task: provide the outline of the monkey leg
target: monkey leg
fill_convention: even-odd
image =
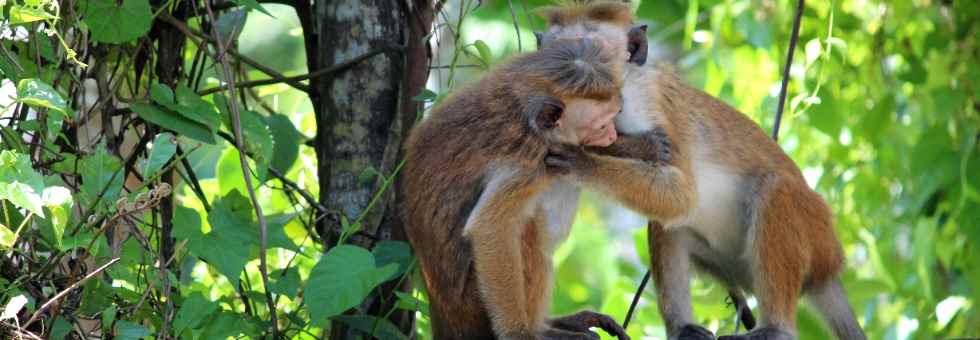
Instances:
[[[537,334],[544,326],[543,316],[533,311],[528,299],[528,290],[540,286],[540,277],[527,275],[548,268],[525,268],[539,262],[529,262],[526,256],[540,253],[540,244],[536,242],[527,243],[524,239],[526,230],[536,230],[530,206],[535,203],[535,198],[549,183],[532,173],[499,172],[491,176],[485,189],[469,217],[463,231],[463,236],[469,239],[472,247],[474,262],[479,282],[481,298],[487,309],[494,331],[499,337],[507,339],[520,339]]]
[[[666,325],[669,339],[688,340],[715,339],[713,333],[693,322],[689,280],[691,263],[690,259],[691,255],[684,243],[684,230],[676,229],[667,230],[660,223],[652,221],[648,225],[648,233],[651,262],[651,270],[658,298],[658,307]]]
[[[810,216],[800,212],[808,209],[799,205],[810,203],[800,196],[799,184],[772,175],[764,177],[750,199],[750,234],[755,236],[749,240],[750,247],[754,252],[752,260],[752,280],[753,290],[760,303],[762,314],[762,327],[738,336],[724,337],[724,339],[794,339],[796,335],[796,307],[801,294],[806,273],[810,265],[810,246],[805,242],[812,242],[801,232],[815,221],[807,220]]]

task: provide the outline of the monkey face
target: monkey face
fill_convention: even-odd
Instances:
[[[563,100],[547,97],[538,97],[533,105],[532,126],[545,135],[546,139],[559,143],[577,145],[598,146],[602,147],[611,145],[618,137],[613,121],[616,116],[621,110],[621,102],[618,96],[607,100],[601,100],[586,98],[571,98]]]

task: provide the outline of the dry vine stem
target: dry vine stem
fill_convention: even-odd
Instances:
[[[234,134],[235,144],[238,151],[240,164],[248,193],[260,228],[260,236],[259,269],[271,321],[272,339],[280,339],[277,322],[277,310],[270,290],[267,261],[268,237],[267,223],[256,195],[249,169],[242,132],[239,108],[235,94],[236,88],[234,77],[226,57],[226,51],[216,24],[212,26],[214,45],[218,49],[217,58],[221,64],[224,81],[228,86],[229,95],[228,102]],[[205,1],[205,7],[210,22],[218,22],[209,2]]]

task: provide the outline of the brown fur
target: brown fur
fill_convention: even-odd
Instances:
[[[809,188],[798,167],[756,123],[740,112],[711,96],[684,83],[667,67],[646,68],[630,66],[624,86],[640,88],[640,98],[624,98],[643,103],[644,112],[627,112],[651,124],[665,136],[653,138],[650,130],[636,136],[623,136],[608,149],[591,149],[601,154],[576,154],[573,173],[576,179],[656,221],[650,225],[652,266],[661,308],[671,336],[676,336],[683,322],[690,322],[689,288],[680,286],[672,275],[686,275],[688,261],[716,276],[728,287],[752,290],[759,299],[767,331],[796,335],[795,319],[797,299],[811,287],[833,287],[844,265],[843,251],[834,231],[830,209],[819,195]],[[696,172],[706,166],[721,167],[724,174],[734,178],[742,216],[742,238],[735,247],[744,247],[745,254],[721,254],[719,250],[730,245],[709,244],[710,235],[700,235],[696,229],[687,229],[684,222],[698,214],[698,185],[717,185],[713,183],[697,183]],[[551,25],[547,35],[561,36],[563,27],[598,26],[597,18],[585,14],[607,5],[601,2],[593,5],[578,3],[563,9],[544,10]],[[658,138],[669,140],[672,152],[669,164],[657,164],[621,157],[656,148]],[[850,333],[838,333],[839,337],[863,338],[855,320],[846,317],[828,318],[835,330],[844,329]],[[592,30],[583,37],[616,42],[622,39],[606,36],[608,31]],[[847,302],[843,296],[824,296],[830,304]],[[618,17],[611,21],[615,24],[633,21]],[[629,29],[613,34],[625,36]],[[680,228],[671,228],[670,224],[680,224]]]
[[[569,1],[557,6],[546,6],[536,9],[536,12],[546,20],[549,26],[557,25],[561,26],[586,20],[600,22],[614,23],[625,27],[633,23],[632,8],[630,4],[625,2],[603,1]]]
[[[575,44],[518,56],[494,69],[477,82],[456,91],[434,108],[430,115],[415,127],[406,141],[406,160],[398,186],[405,231],[418,259],[429,295],[433,334],[436,339],[492,339],[496,337],[567,339],[581,337],[580,333],[548,328],[546,317],[552,283],[550,253],[545,247],[545,213],[536,198],[552,185],[555,177],[546,171],[542,161],[547,150],[557,143],[550,134],[537,130],[530,122],[527,113],[529,97],[541,95],[565,99],[572,97],[611,99],[618,94],[619,79],[603,64],[608,60],[591,50]],[[567,322],[582,325],[578,320],[593,320],[579,316]]]

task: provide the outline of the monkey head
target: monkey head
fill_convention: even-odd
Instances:
[[[539,47],[545,47],[559,40],[578,39],[587,38],[600,41],[604,48],[610,50],[617,55],[622,56],[621,61],[641,66],[645,64],[647,57],[647,48],[646,25],[635,25],[630,3],[605,1],[594,1],[572,2],[566,5],[541,7],[536,11],[548,22],[548,31],[535,33]]]
[[[618,139],[613,120],[622,107],[620,92],[622,81],[617,70],[613,52],[598,45],[596,41],[588,39],[558,41],[511,64],[524,81],[514,85],[515,97],[523,99],[523,112],[529,127],[550,142],[578,145],[609,146]]]

